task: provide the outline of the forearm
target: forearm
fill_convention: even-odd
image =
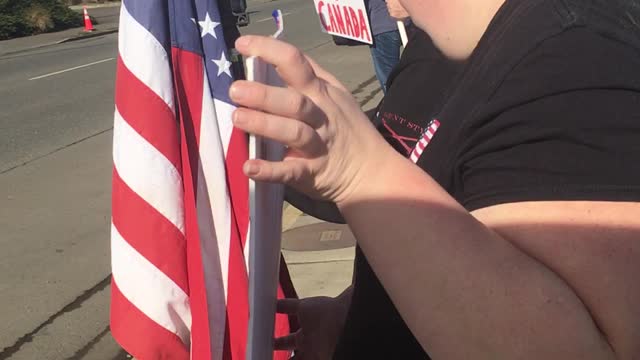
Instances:
[[[479,222],[442,189],[437,183],[413,164],[397,156],[384,154],[385,171],[378,173],[356,187],[356,191],[338,205],[373,268],[401,314],[418,340],[434,359],[607,359],[615,357],[582,302],[563,279]]]

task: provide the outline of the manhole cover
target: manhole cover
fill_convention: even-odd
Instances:
[[[303,226],[285,231],[282,236],[282,248],[286,250],[297,251],[312,251],[329,250],[352,247],[356,244],[355,238],[349,229],[347,225],[324,223],[315,224]]]

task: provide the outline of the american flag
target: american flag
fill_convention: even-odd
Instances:
[[[219,8],[215,0],[123,0],[121,9],[115,103],[113,158],[112,213],[112,274],[111,330],[115,339],[133,356],[140,359],[202,359],[245,360],[248,316],[248,181],[240,169],[248,154],[246,135],[233,128],[230,117],[234,107],[227,95],[233,76],[221,24]],[[287,318],[279,317],[276,323],[276,335],[288,334]],[[288,353],[278,352],[275,359],[287,359]]]

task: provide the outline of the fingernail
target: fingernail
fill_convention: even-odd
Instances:
[[[250,41],[250,38],[246,36],[242,36],[237,39],[235,43],[236,48],[242,49],[240,48],[245,48],[249,45]]]
[[[230,88],[229,90],[229,94],[232,100],[237,101],[241,100],[244,96],[244,92],[240,86],[234,83]]]
[[[257,174],[259,171],[259,167],[257,164],[250,162],[246,162],[243,167],[243,168],[245,175],[249,176],[253,176]]]

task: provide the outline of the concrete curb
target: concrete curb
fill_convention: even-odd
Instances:
[[[36,50],[42,48],[55,45],[58,44],[58,41],[53,41],[55,42],[52,42],[41,44],[26,48],[17,50],[4,52],[0,52],[0,57],[11,56],[13,55],[22,53],[26,51]]]
[[[113,29],[101,30],[91,33],[81,34],[65,38],[61,40],[58,40],[40,44],[31,46],[16,50],[4,52],[0,52],[0,57],[4,57],[22,53],[28,51],[35,50],[47,47],[64,43],[96,37],[111,34],[120,31],[116,28],[111,28]]]
[[[117,28],[113,28],[115,29],[110,29],[88,33],[66,38],[55,42],[55,44],[59,44],[71,42],[86,39],[97,37],[114,33],[116,33],[120,30]]]

